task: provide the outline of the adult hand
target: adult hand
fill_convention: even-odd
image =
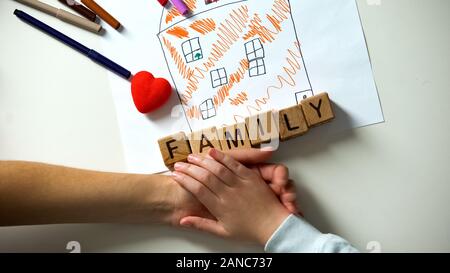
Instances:
[[[202,203],[215,219],[198,216],[188,216],[181,218],[180,223],[183,226],[193,227],[205,231],[227,238],[242,239],[259,243],[264,245],[276,229],[289,214],[290,210],[281,204],[276,195],[267,185],[265,179],[260,175],[266,172],[280,180],[286,180],[286,177],[278,177],[276,172],[265,166],[260,167],[265,171],[261,172],[259,167],[251,169],[242,164],[231,156],[213,149],[208,152],[209,157],[200,155],[189,155],[189,163],[176,163],[173,177],[181,186],[191,193]],[[287,201],[290,205],[292,200]]]
[[[263,163],[271,158],[274,152],[260,149],[247,149],[245,150],[232,150],[225,153],[237,161],[249,167],[256,173],[260,175],[262,179],[266,182],[288,211],[295,214],[299,213],[296,204],[296,195],[293,182],[289,178],[289,169],[283,165],[279,164]],[[167,197],[172,199],[175,206],[175,210],[170,220],[173,225],[179,225],[181,219],[187,216],[197,216],[211,219],[215,219],[210,213],[192,194],[181,187],[171,179],[167,178],[167,182],[172,190],[168,191]]]

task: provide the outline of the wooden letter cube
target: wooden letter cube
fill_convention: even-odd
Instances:
[[[187,157],[191,152],[190,146],[185,134],[182,132],[163,138],[158,141],[160,149],[165,165],[170,169],[172,169],[174,164],[181,161],[187,161]]]
[[[251,148],[251,144],[247,132],[245,123],[239,123],[234,125],[226,127],[221,128],[218,130],[219,134],[220,143],[223,151],[226,151],[236,149],[240,149]]]
[[[322,93],[315,96],[306,99],[301,102],[301,104],[307,123],[309,127],[315,126],[329,121],[333,119],[334,115],[330,101],[327,93]]]
[[[300,136],[308,132],[308,126],[302,110],[302,105],[297,105],[292,107],[284,109],[279,112],[280,140],[283,141],[289,140],[289,139]]]
[[[189,141],[192,153],[196,154],[200,154],[208,152],[211,148],[215,148],[216,149],[221,150],[221,146],[218,135],[216,127],[212,127],[210,128],[201,130],[201,131],[191,133],[189,136]]]
[[[277,126],[278,119],[275,118],[273,113],[270,111],[263,113],[259,114],[246,118],[245,122],[246,124],[250,140],[252,146],[257,146],[264,143],[269,143],[273,140],[279,138],[279,132]]]

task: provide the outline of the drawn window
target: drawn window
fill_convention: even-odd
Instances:
[[[258,59],[250,61],[249,66],[249,73],[250,77],[254,77],[259,76],[266,74],[266,69],[264,59],[260,58],[262,59]]]
[[[213,101],[212,99],[209,99],[205,101],[200,105],[200,110],[203,120],[207,120],[208,119],[216,116],[216,110],[214,106]]]
[[[265,58],[265,54],[263,46],[259,38],[257,38],[245,44],[245,47],[247,58],[250,62],[251,61],[258,59]]]
[[[213,70],[210,72],[211,76],[212,87],[215,88],[227,84],[228,82],[227,74],[225,68],[221,68],[219,69]]]
[[[182,44],[182,48],[184,56],[186,60],[186,63],[190,63],[202,59],[203,57],[202,49],[200,43],[199,39],[198,37],[186,41]]]
[[[264,58],[265,58],[265,53],[264,48],[259,38],[253,40],[246,43],[245,45],[246,55],[249,62],[249,76],[252,77],[260,76],[266,74],[266,70]]]

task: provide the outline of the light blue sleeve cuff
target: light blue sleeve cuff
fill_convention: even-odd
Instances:
[[[283,222],[273,234],[265,246],[265,251],[271,253],[330,253],[343,252],[349,253],[358,252],[355,248],[350,245],[347,241],[337,236],[330,234],[323,234],[303,219],[291,214]]]

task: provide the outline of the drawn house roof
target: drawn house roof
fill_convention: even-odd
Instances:
[[[184,2],[188,7],[191,13],[187,16],[184,16],[179,13],[177,9],[173,8],[167,8],[163,9],[160,22],[160,27],[159,31],[161,32],[177,24],[182,21],[191,19],[193,17],[204,12],[222,7],[223,5],[237,4],[241,2],[246,2],[249,0],[184,0]]]

